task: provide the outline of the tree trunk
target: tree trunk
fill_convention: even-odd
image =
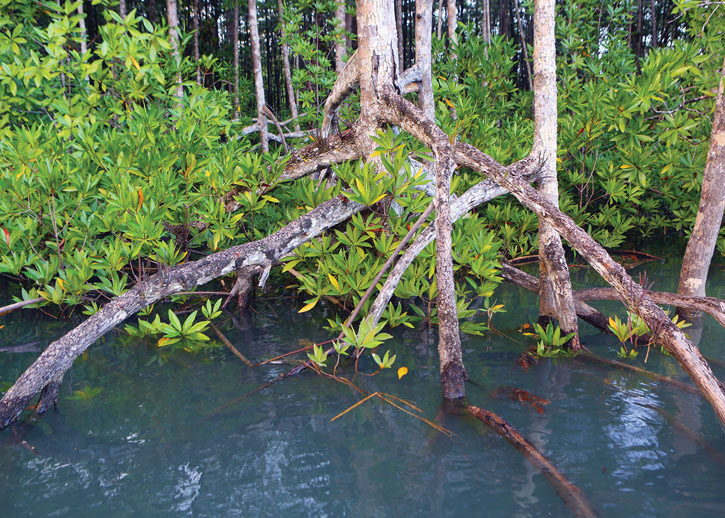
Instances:
[[[444,14],[444,4],[445,0],[439,0],[439,5],[437,21],[437,32],[436,30],[437,38],[440,40],[442,36],[443,12]]]
[[[491,36],[490,7],[489,0],[482,0],[482,37],[485,42],[489,44],[491,43]]]
[[[87,51],[87,39],[88,39],[86,27],[86,17],[83,8],[83,2],[81,1],[78,6],[77,11],[79,18],[80,40],[80,50],[81,56],[85,55]]]
[[[268,152],[267,119],[264,110],[266,105],[262,71],[260,44],[258,28],[257,11],[256,0],[248,0],[250,34],[255,88],[257,107],[257,118],[260,130],[260,143],[262,152]]]
[[[119,0],[119,13],[121,17],[125,19],[127,15],[127,11],[126,0]]]
[[[232,26],[231,30],[232,34],[233,59],[234,73],[234,83],[233,87],[234,95],[234,119],[238,120],[240,116],[240,104],[239,87],[240,75],[239,34],[239,0],[235,0],[232,15]]]
[[[346,19],[345,0],[336,0],[336,8],[335,15],[336,29],[342,31],[340,36],[335,41],[335,71],[339,74],[342,70],[345,64],[344,59],[347,47],[346,26]],[[282,5],[281,0],[278,0],[280,16],[282,16]]]
[[[557,99],[554,26],[555,21],[555,0],[537,0],[534,5],[534,100],[535,126],[533,154],[539,156],[542,162],[543,175],[539,183],[539,190],[548,201],[558,207],[558,187],[556,167],[557,161]],[[569,273],[560,237],[556,231],[540,218],[539,225],[540,300],[540,316],[545,319],[557,318],[560,326],[565,333],[578,332],[578,325],[571,288]],[[572,347],[576,350],[580,347],[578,337],[574,337]]]
[[[456,0],[448,0],[448,17],[447,22],[448,34],[450,49],[451,49],[457,45],[457,11]],[[456,58],[455,52],[450,52],[451,59],[455,60]]]
[[[292,82],[292,78],[289,57],[289,48],[286,40],[287,36],[286,31],[283,14],[283,5],[282,0],[278,0],[278,11],[280,20],[281,34],[281,47],[286,89],[288,103],[290,110],[292,119],[294,120],[294,128],[296,132],[300,132],[298,107],[297,109],[296,98]],[[339,50],[336,42],[336,57]],[[344,2],[342,2],[343,8],[344,15]],[[342,50],[344,51],[344,46]]]
[[[178,25],[177,4],[176,0],[167,0],[167,20],[169,27],[169,34],[172,56],[178,68],[181,62],[179,44]],[[178,99],[177,109],[181,107],[181,101],[183,98],[183,91],[181,74],[179,72],[177,76],[177,85],[175,94]]]
[[[652,41],[651,45],[653,49],[658,47],[657,37],[656,18],[655,4],[655,0],[650,0],[650,6],[651,28],[651,35]]]
[[[420,68],[421,74],[418,91],[418,95],[421,109],[429,120],[435,123],[435,107],[432,83],[432,60],[431,56],[432,22],[433,4],[432,0],[416,0],[415,41],[416,66]]]
[[[199,47],[199,0],[194,0],[193,5],[193,29],[194,33],[193,40],[193,46],[194,58],[197,65],[196,70],[196,81],[197,85],[202,85],[201,71],[199,65],[200,54]]]
[[[510,0],[500,0],[499,8],[499,34],[502,36],[510,37],[511,33],[509,29],[509,22]]]
[[[725,96],[723,91],[725,80],[725,61],[724,59],[720,80],[712,126],[709,151],[704,171],[699,206],[695,224],[687,246],[680,275],[678,294],[691,296],[704,297],[708,271],[719,233],[725,207]],[[678,307],[678,313],[688,320],[696,319],[700,312]]]
[[[404,59],[404,42],[403,23],[402,0],[395,0],[396,29],[397,33],[398,51],[398,56],[401,67],[404,67],[405,60]]]
[[[525,33],[524,32],[520,14],[519,9],[519,5],[517,0],[513,0],[514,2],[514,9],[518,27],[519,33],[519,38],[521,45],[523,57],[527,74],[527,81],[529,90],[533,90],[531,69],[530,66],[526,41]]]

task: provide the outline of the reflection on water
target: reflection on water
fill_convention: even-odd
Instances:
[[[377,400],[369,401],[332,423],[329,419],[359,400],[348,388],[308,373],[285,381],[229,406],[225,404],[287,370],[283,364],[251,370],[223,351],[212,359],[178,355],[159,368],[155,351],[111,335],[77,363],[62,385],[58,411],[29,429],[18,430],[22,443],[9,430],[0,434],[0,500],[4,516],[392,516],[567,516],[569,511],[544,478],[509,445],[478,422],[441,413],[435,335],[418,329],[399,332],[390,346],[410,372],[400,381],[392,370],[372,378],[358,377],[356,382],[368,391],[385,391],[415,403],[428,417],[456,433],[452,441],[420,422]],[[518,355],[528,345],[515,328],[536,314],[535,299],[517,288],[503,287],[496,297],[509,311],[495,318],[494,325],[515,340],[494,336],[464,339],[465,360],[470,376],[470,402],[491,409],[510,421],[586,493],[602,516],[721,516],[725,514],[724,467],[705,451],[697,438],[671,425],[673,418],[708,442],[714,451],[725,452],[725,440],[710,408],[702,399],[633,374],[577,360],[542,361],[527,373],[513,366]],[[297,315],[288,304],[278,304],[268,314],[255,314],[237,329],[228,321],[223,332],[251,359],[264,359],[296,348],[301,340],[326,339],[319,329],[328,315]],[[60,326],[28,312],[4,317],[1,347],[39,341],[42,347],[62,332]],[[517,386],[550,401],[543,414],[514,400],[490,396],[497,386]],[[0,353],[0,382],[13,380],[38,354],[31,349],[24,353]],[[723,360],[722,330],[706,317],[700,345],[704,353]],[[617,341],[585,327],[583,341],[594,352],[614,358]],[[647,271],[659,289],[673,289],[677,264],[648,264]],[[646,368],[685,379],[671,358],[652,353]],[[98,396],[85,402],[67,398],[85,385],[103,388]],[[591,282],[591,272],[575,270],[575,281],[581,285]],[[371,362],[361,362],[361,370],[372,370]],[[608,302],[599,306],[608,310],[617,306]]]

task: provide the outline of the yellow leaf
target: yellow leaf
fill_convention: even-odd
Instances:
[[[626,169],[633,168],[633,166],[626,164],[620,166],[620,169]]]
[[[418,171],[414,176],[413,178],[416,179],[420,177],[423,172],[423,166],[421,166]]]
[[[333,275],[328,273],[328,277],[330,281],[337,290],[339,291],[340,289],[339,283]]]
[[[142,207],[144,198],[143,196],[143,192],[141,188],[139,188],[138,191],[138,210],[140,211]]]
[[[306,312],[312,309],[316,305],[319,300],[319,298],[315,298],[314,301],[306,305],[297,312],[300,313]]]
[[[616,328],[617,328],[617,326],[615,322],[612,317],[609,317],[609,323],[611,327]]]
[[[137,60],[132,56],[130,58],[133,64],[138,71],[140,71],[140,66]]]
[[[382,154],[382,151],[379,149],[377,149],[371,153],[370,158],[373,158],[378,156]]]
[[[400,367],[397,372],[398,374],[398,378],[400,379],[405,375],[408,373],[408,368],[404,366],[402,367]]]
[[[455,108],[451,101],[447,99],[444,99],[444,102],[451,108]]]
[[[4,325],[0,325],[0,329],[4,328],[6,326]]]
[[[384,198],[388,194],[384,193],[377,197],[372,201],[371,205],[376,203]]]
[[[158,340],[157,345],[158,347],[162,347],[166,345],[172,339],[165,337],[163,337]]]

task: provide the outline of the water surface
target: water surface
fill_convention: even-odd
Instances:
[[[291,378],[235,403],[235,399],[290,368],[284,364],[250,369],[224,350],[210,357],[177,353],[160,367],[156,348],[127,341],[120,332],[110,334],[74,364],[61,389],[57,409],[31,428],[0,432],[0,500],[3,516],[41,517],[190,516],[565,516],[571,513],[543,476],[500,437],[472,419],[449,416],[441,412],[435,333],[421,329],[398,331],[389,346],[410,373],[399,381],[393,369],[374,377],[359,376],[355,381],[366,391],[384,391],[415,403],[425,416],[456,433],[454,441],[391,406],[372,399],[334,422],[329,420],[360,399],[350,388],[310,373]],[[705,400],[638,375],[578,360],[543,360],[527,373],[514,366],[519,353],[531,344],[516,329],[536,317],[536,298],[517,288],[504,285],[495,296],[508,309],[492,322],[506,336],[464,337],[464,359],[472,381],[468,386],[469,401],[498,413],[525,435],[585,493],[601,516],[725,516],[725,468],[716,455],[725,455],[725,436]],[[258,361],[328,337],[321,329],[329,309],[298,315],[293,300],[257,301],[255,313],[235,325],[227,316],[218,325],[247,357]],[[27,311],[0,317],[0,347],[35,342],[44,347],[70,325]],[[647,264],[632,271],[646,270],[656,289],[675,290],[678,265],[675,259]],[[543,415],[511,399],[491,396],[499,386],[520,387],[550,401]],[[39,353],[0,353],[0,382],[12,382]],[[704,354],[723,362],[723,330],[706,316],[700,346]],[[617,341],[586,326],[582,330],[583,343],[596,353],[616,360]],[[645,366],[642,355],[631,363],[687,381],[673,359],[653,352]],[[713,267],[708,294],[725,297],[725,274]],[[602,285],[591,271],[574,268],[576,286]],[[69,398],[86,387],[103,389],[88,401]],[[702,443],[670,424],[671,418],[701,437]],[[362,361],[360,371],[372,372],[372,361]],[[617,303],[600,303],[597,307],[616,311]],[[719,377],[725,376],[722,365],[713,366]]]

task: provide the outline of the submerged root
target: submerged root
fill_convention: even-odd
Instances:
[[[546,477],[556,491],[578,517],[592,517],[597,516],[593,508],[581,490],[567,479],[538,449],[519,432],[498,415],[485,409],[468,404],[451,407],[454,413],[470,415],[478,419],[504,438]]]

